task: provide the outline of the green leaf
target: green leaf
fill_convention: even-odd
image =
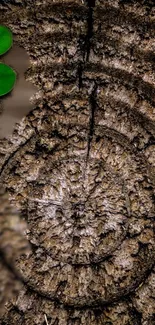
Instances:
[[[12,90],[16,81],[16,72],[10,67],[2,63],[0,63],[0,96],[6,95],[8,93]]]
[[[0,25],[0,55],[2,55],[8,51],[11,47],[13,42],[13,38],[12,33],[10,30],[10,29],[5,26]]]

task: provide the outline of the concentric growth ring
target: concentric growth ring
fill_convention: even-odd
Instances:
[[[152,72],[152,62],[146,55],[148,50],[150,56],[151,50],[147,48],[147,36],[152,37],[152,23],[147,19],[145,31],[141,24],[141,17],[130,12],[132,8],[127,8],[128,15],[122,15],[121,4],[116,8],[110,6],[108,0],[104,6],[101,1],[96,1],[96,7],[66,1],[60,10],[60,1],[52,4],[52,14],[47,6],[38,4],[35,14],[38,27],[32,50],[30,39],[28,45],[34,65],[29,72],[30,79],[39,83],[44,92],[41,105],[36,108],[36,112],[29,115],[25,123],[32,128],[34,134],[26,144],[19,145],[2,167],[1,178],[10,195],[10,199],[20,210],[27,222],[27,237],[31,244],[32,250],[27,257],[16,254],[18,248],[12,246],[13,253],[17,258],[13,263],[15,272],[19,273],[24,282],[36,292],[49,298],[74,307],[94,306],[115,301],[136,289],[153,265],[154,245],[153,220],[154,212],[152,166],[147,160],[146,149],[151,143],[155,130],[153,104],[154,106],[154,86]],[[105,40],[112,34],[117,40],[117,47],[112,41],[107,44],[98,38],[105,33]],[[39,23],[47,10],[47,14],[43,26]],[[134,50],[137,45],[143,47],[134,55]],[[99,15],[101,6],[105,19]],[[140,62],[138,53],[141,53],[142,62]],[[59,21],[56,32],[55,25]]]
[[[70,136],[60,143],[60,148],[48,153],[47,149],[40,152],[36,163],[35,155],[37,143],[35,139],[18,151],[3,172],[2,177],[15,202],[20,202],[21,208],[25,213],[28,224],[28,237],[33,248],[33,252],[26,258],[19,257],[15,267],[20,272],[24,280],[34,289],[52,298],[57,298],[66,304],[83,305],[90,305],[95,303],[112,301],[123,294],[131,291],[143,278],[148,268],[152,265],[153,247],[153,232],[152,225],[153,207],[151,193],[148,189],[149,182],[145,167],[137,163],[138,158],[129,150],[124,150],[115,137],[109,137],[105,135],[100,138],[94,136],[92,141],[90,155],[87,159],[87,134],[83,132],[83,139],[76,132],[69,141]],[[43,134],[42,139],[46,148],[49,140],[49,134]],[[55,143],[54,137],[49,141]],[[73,154],[69,153],[71,147]]]

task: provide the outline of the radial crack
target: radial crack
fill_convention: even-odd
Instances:
[[[95,0],[87,0],[87,4],[89,8],[88,19],[87,18],[88,28],[87,33],[85,41],[85,46],[84,57],[84,61],[87,62],[89,61],[90,52],[91,44],[91,39],[93,35],[93,7],[95,7]]]
[[[80,63],[78,67],[77,73],[78,77],[78,86],[80,90],[82,87],[82,77],[84,69],[85,69],[85,63],[89,61],[90,52],[91,44],[91,39],[93,35],[93,7],[95,7],[95,0],[86,0],[86,1],[88,8],[87,28],[87,33],[85,37],[84,44],[83,49],[82,47],[83,57],[83,62],[84,64]]]
[[[87,155],[87,161],[89,157],[90,148],[91,146],[91,142],[93,137],[95,122],[95,113],[97,104],[96,101],[97,90],[97,86],[96,83],[90,96],[89,102],[90,104],[90,111],[89,128],[88,138]]]
[[[78,83],[79,91],[82,87],[82,80],[83,66],[81,62],[78,67]]]

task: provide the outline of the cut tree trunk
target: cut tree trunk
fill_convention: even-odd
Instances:
[[[154,1],[96,0],[81,1],[57,0],[11,1],[7,0],[0,3],[0,21],[13,31],[16,45],[23,47],[29,56],[31,65],[26,74],[27,81],[37,86],[38,90],[34,97],[34,109],[16,126],[12,135],[0,141],[0,181],[8,193],[11,206],[19,212],[20,216],[1,215],[1,227],[0,248],[3,257],[1,262],[2,274],[0,279],[3,287],[8,286],[7,278],[14,277],[19,284],[18,293],[13,293],[11,298],[3,293],[5,305],[1,314],[0,324],[43,325],[93,325],[97,324],[114,325],[151,325],[155,324],[154,291],[154,260],[155,252],[154,229],[155,137],[155,89],[153,65],[155,57],[154,52],[155,7]]]

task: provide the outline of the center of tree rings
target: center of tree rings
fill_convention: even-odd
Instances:
[[[51,298],[56,298],[65,304],[81,306],[109,302],[133,290],[141,281],[152,262],[153,250],[153,231],[152,226],[153,204],[151,194],[149,190],[149,179],[144,165],[142,169],[143,160],[137,160],[132,150],[126,148],[120,143],[115,135],[110,137],[104,134],[98,138],[96,129],[91,144],[91,149],[87,157],[87,129],[60,140],[48,133],[44,133],[39,139],[34,137],[24,146],[18,149],[4,169],[1,178],[11,195],[11,199],[25,217],[28,227],[27,236],[32,246],[32,252],[27,257],[19,256],[14,263],[15,268],[26,282],[36,291]],[[49,148],[49,143],[52,143],[53,149]]]

